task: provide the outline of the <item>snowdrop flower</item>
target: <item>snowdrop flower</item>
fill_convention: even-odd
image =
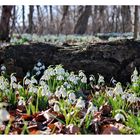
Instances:
[[[38,71],[36,74],[37,76],[41,74],[41,71]]]
[[[97,91],[96,90],[95,95],[99,95],[99,92]]]
[[[30,77],[30,72],[29,71],[27,72],[25,77]]]
[[[18,105],[21,106],[21,105],[25,106],[25,102],[23,97],[20,97],[19,102],[18,100]]]
[[[12,74],[11,77],[11,83],[16,82],[17,82],[17,81],[16,77]]]
[[[41,78],[41,80],[49,80],[50,79],[50,75],[49,75],[45,73]]]
[[[5,108],[1,108],[0,111],[0,120],[1,122],[6,121],[8,121],[10,119],[10,115],[6,109]]]
[[[28,85],[32,82],[29,80],[29,79],[25,79],[25,83],[23,84]]]
[[[46,69],[45,68],[45,65],[41,65],[43,66],[39,68],[42,70]]]
[[[99,84],[106,82],[104,81],[104,77],[103,76],[99,74],[98,83]]]
[[[56,97],[60,98],[61,96],[61,92],[57,89],[56,88],[55,95]]]
[[[40,70],[39,67],[34,66],[33,70],[35,71],[39,71]]]
[[[91,113],[89,112],[93,113],[98,111],[97,107],[93,106],[93,103],[91,102],[89,102],[89,107],[87,111],[87,114]]]
[[[138,72],[136,68],[135,69],[131,77],[131,81],[133,82],[137,82],[139,78],[138,76]]]
[[[64,88],[65,87],[68,89],[72,88],[71,87],[71,86],[68,82],[64,82],[63,86],[64,84]]]
[[[68,78],[68,80],[75,84],[76,86],[77,82],[77,79],[75,75],[73,74],[71,74]]]
[[[76,100],[76,97],[74,93],[72,91],[69,95],[69,100],[74,101]]]
[[[40,63],[39,61],[37,64],[38,67],[41,67],[42,65],[41,61]]]
[[[95,79],[94,75],[91,75],[89,79],[91,81],[95,81]]]
[[[61,75],[59,75],[55,78],[60,81],[65,79],[64,78],[62,75]]]
[[[42,86],[46,85],[46,82],[42,80],[40,80],[39,84]]]
[[[107,90],[109,91],[106,91],[107,96],[113,97],[113,95],[114,95],[112,90]]]
[[[37,84],[38,83],[36,79],[33,77],[31,79],[31,83],[33,84]]]
[[[12,87],[15,89],[19,87],[18,86],[16,83],[12,83]]]
[[[123,120],[121,121],[125,121],[125,119],[124,115],[123,115],[119,113],[117,114],[116,114],[114,118],[115,118],[116,121]]]
[[[133,93],[130,97],[129,95],[129,98],[126,100],[131,103],[134,103],[140,100],[138,99],[140,98],[136,97]]]
[[[118,95],[119,94],[123,94],[123,90],[121,84],[122,83],[117,83],[115,88],[114,89],[114,93]]]
[[[1,71],[6,71],[6,68],[3,64],[1,67]]]
[[[23,88],[19,83],[17,86],[18,90],[19,89]]]
[[[76,108],[85,108],[85,104],[84,99],[83,101],[80,97],[77,101],[76,106]]]
[[[38,89],[35,87],[31,86],[29,89],[29,92],[37,93]]]
[[[63,69],[61,65],[57,65],[59,66],[56,66],[55,71],[57,75],[64,75],[65,73],[64,67]]]
[[[54,108],[53,106],[53,110],[56,112],[59,112],[60,110],[59,106],[57,106],[59,105],[55,103]]]
[[[79,72],[79,77],[85,77],[85,75],[81,69]]]
[[[87,77],[85,75],[81,80],[82,83],[87,83]]]
[[[59,90],[59,91],[61,94],[64,99],[67,95],[66,89],[62,86],[61,87]]]

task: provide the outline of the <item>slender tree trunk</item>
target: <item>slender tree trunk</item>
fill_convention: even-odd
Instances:
[[[54,22],[53,21],[53,15],[52,6],[49,6],[50,14],[50,23]]]
[[[139,19],[138,10],[138,6],[135,6],[134,20],[134,39],[137,39],[138,35],[138,23]]]
[[[60,33],[64,32],[63,31],[63,27],[65,23],[65,20],[68,13],[69,7],[70,6],[63,6],[63,13],[62,18],[60,24]]]
[[[0,23],[0,40],[5,41],[9,41],[10,40],[9,36],[10,26],[10,22],[11,14],[13,6],[2,6],[2,11]]]
[[[24,33],[25,27],[25,7],[26,6],[22,5],[22,23],[23,29],[22,29]]]
[[[89,17],[91,15],[92,7],[93,6],[85,6],[85,10],[83,11],[78,19],[78,20],[74,28],[74,34],[84,34],[86,31]]]
[[[13,33],[16,27],[16,6],[13,6],[12,21],[12,31]]]
[[[28,14],[29,23],[28,32],[32,34],[33,32],[34,25],[33,20],[33,18],[34,6],[29,6],[29,16]]]

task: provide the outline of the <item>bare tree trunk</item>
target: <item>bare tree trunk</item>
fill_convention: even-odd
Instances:
[[[33,32],[34,23],[33,22],[33,18],[34,6],[29,6],[29,12],[28,19],[29,21],[28,32],[32,34]]]
[[[134,39],[137,39],[138,35],[138,23],[139,19],[138,10],[138,6],[135,6],[134,20]]]
[[[68,13],[69,7],[70,6],[63,6],[63,14],[60,24],[60,33],[62,33],[64,24],[65,24],[65,20]]]
[[[89,17],[91,14],[92,10],[92,6],[85,6],[85,10],[83,11],[78,19],[78,20],[74,28],[74,33],[77,34],[84,34],[86,31]]]
[[[122,28],[123,32],[130,32],[132,28],[131,24],[132,26],[131,15],[130,6],[121,6],[121,10],[122,22]]]
[[[92,28],[93,34],[96,33],[97,29],[96,31],[96,27],[97,23],[96,25],[97,19],[98,6],[94,6],[94,13],[92,13]]]
[[[0,23],[0,40],[5,41],[9,41],[10,40],[9,36],[10,26],[10,22],[11,14],[13,6],[2,6],[2,11]]]
[[[53,21],[53,15],[52,6],[49,6],[50,14],[50,23],[54,22]]]
[[[16,6],[13,6],[12,21],[12,31],[13,33],[16,27]]]
[[[26,6],[22,5],[22,21],[23,31],[24,33],[25,27],[25,7]]]

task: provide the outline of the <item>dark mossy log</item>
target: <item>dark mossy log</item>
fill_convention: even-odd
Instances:
[[[58,46],[50,44],[45,44],[39,43],[35,44],[25,45],[9,46],[4,49],[0,49],[0,64],[5,64],[9,73],[16,72],[18,77],[24,77],[27,71],[32,69],[35,63],[37,63],[39,59],[42,62],[47,66],[51,65],[62,64],[67,70],[74,71],[83,70],[85,71],[87,75],[100,73],[101,74],[105,77],[105,81],[109,82],[112,76],[113,77],[118,81],[123,82],[125,82],[130,81],[130,77],[135,67],[137,67],[138,71],[140,71],[140,42],[131,40],[122,40],[124,41],[120,41],[101,43],[92,44],[85,46]]]

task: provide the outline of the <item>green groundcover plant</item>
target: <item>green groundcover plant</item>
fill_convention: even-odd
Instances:
[[[34,67],[32,72],[28,72],[22,81],[18,81],[15,74],[11,74],[9,77],[6,73],[6,69],[4,65],[1,66],[0,85],[0,133],[3,134],[140,134],[140,114],[139,110],[140,106],[140,77],[136,68],[135,69],[131,77],[131,83],[127,87],[123,87],[119,81],[112,87],[106,86],[105,81],[103,76],[99,74],[98,80],[92,74],[89,78],[81,69],[78,73],[70,72],[64,69],[62,65],[50,66],[45,69],[45,65],[40,62],[38,62]],[[41,75],[42,71],[44,73]]]

